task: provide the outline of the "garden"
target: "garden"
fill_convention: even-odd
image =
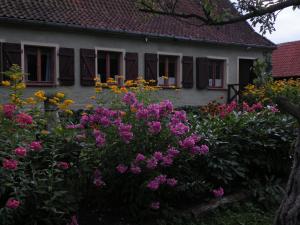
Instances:
[[[159,90],[145,80],[127,81],[123,86],[102,84],[99,79],[95,78],[95,94],[83,110],[72,110],[73,100],[60,92],[48,94],[41,90],[26,98],[22,94],[26,86],[23,82],[23,75],[19,67],[14,65],[5,75],[7,79],[1,83],[10,93],[10,98],[0,108],[0,225],[47,225],[130,224],[191,225],[272,224],[276,211],[280,204],[293,162],[293,154],[297,132],[297,121],[290,115],[282,111],[273,101],[274,97],[284,95],[298,103],[300,95],[300,80],[275,81],[271,80],[246,87],[242,103],[233,102],[228,104],[212,102],[202,107],[189,107],[175,108],[170,100],[159,101],[152,93]],[[102,88],[109,88],[112,101],[104,102],[102,95]]]

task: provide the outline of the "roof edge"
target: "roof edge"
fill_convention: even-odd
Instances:
[[[225,42],[212,41],[203,39],[196,39],[178,36],[167,35],[153,34],[155,33],[136,32],[123,30],[105,29],[101,29],[89,27],[83,27],[79,25],[73,25],[61,23],[49,22],[42,21],[36,20],[29,20],[16,18],[0,17],[0,22],[15,24],[42,26],[46,26],[54,28],[59,28],[71,30],[76,31],[89,31],[99,33],[113,34],[117,34],[129,36],[142,37],[146,37],[155,39],[168,40],[190,41],[198,43],[209,44],[214,44],[222,46],[229,46],[242,47],[253,48],[266,49],[273,50],[277,48],[277,45],[267,39],[273,46],[262,45],[248,44],[235,43]]]

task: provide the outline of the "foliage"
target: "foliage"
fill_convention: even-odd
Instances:
[[[280,96],[284,96],[291,100],[291,101],[295,103],[299,103],[300,99],[300,79],[289,79],[287,80],[282,80],[270,81],[265,84],[261,86],[249,85],[244,89],[246,89],[244,93],[243,92],[244,99],[248,101],[249,102],[255,102],[259,101],[268,104],[266,103],[271,103],[276,97]]]
[[[21,94],[15,95],[16,87],[24,81],[20,78],[14,79],[23,73],[15,66],[8,72],[12,80],[2,83],[11,93],[10,103],[2,105],[0,109],[0,160],[2,164],[0,171],[0,223],[9,225],[34,224],[66,224],[72,216],[73,224],[77,221],[75,216],[80,207],[98,214],[125,216],[132,219],[137,219],[171,215],[172,208],[183,208],[188,205],[213,198],[220,198],[224,195],[241,190],[251,191],[261,202],[265,193],[270,193],[274,198],[280,191],[279,186],[288,173],[291,160],[289,149],[295,135],[294,131],[295,121],[291,118],[280,113],[274,104],[264,107],[260,102],[250,105],[245,102],[240,106],[234,102],[228,105],[214,102],[203,108],[201,112],[196,108],[184,107],[189,113],[189,119],[184,109],[175,110],[172,103],[167,99],[156,104],[154,98],[149,98],[149,93],[157,89],[141,80],[126,83],[127,87],[109,86],[110,93],[116,95],[111,107],[104,107],[100,90],[108,84],[102,84],[96,79],[96,94],[94,98],[99,105],[94,104],[78,114],[74,114],[69,108],[74,102],[62,93],[47,95],[42,91],[38,91],[27,101]],[[62,116],[60,122],[50,129],[46,114],[41,109],[44,102],[58,108]]]

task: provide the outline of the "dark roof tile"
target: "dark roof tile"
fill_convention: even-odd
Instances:
[[[206,41],[215,43],[245,45],[265,47],[274,47],[274,44],[257,33],[245,22],[222,26],[196,26],[197,22],[195,19],[184,20],[169,16],[155,15],[143,12],[139,10],[134,0],[15,0],[11,1],[5,0],[0,0],[0,18],[7,19],[25,20],[31,22],[41,22],[80,27],[87,29],[96,29],[101,31],[106,29],[118,32],[137,33],[159,36],[175,37],[179,39],[191,39],[197,41]],[[199,3],[195,0],[179,0],[178,11],[189,13],[195,13],[201,15],[202,12]],[[216,0],[221,8],[232,8],[231,3],[227,0]]]

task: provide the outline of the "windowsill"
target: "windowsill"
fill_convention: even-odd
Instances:
[[[207,90],[218,91],[227,91],[228,89],[223,87],[219,88],[213,87],[208,87]]]
[[[159,87],[157,88],[166,89],[173,89],[173,90],[177,89],[181,89],[181,88],[174,86],[170,86],[160,85],[156,87]]]
[[[28,87],[56,87],[56,84],[53,82],[28,82],[27,80],[26,85]]]

